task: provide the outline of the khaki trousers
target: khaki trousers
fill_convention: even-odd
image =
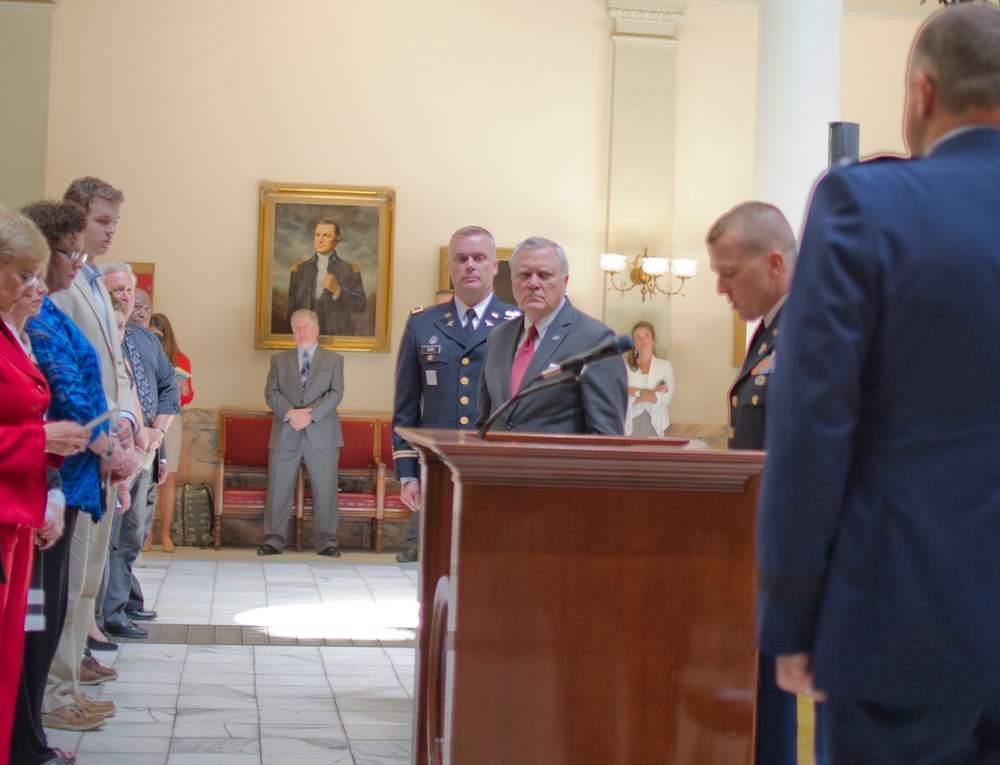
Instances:
[[[81,512],[78,517],[70,549],[69,577],[66,618],[57,650],[48,675],[43,709],[49,712],[74,702],[73,695],[79,693],[78,684],[81,664],[91,622],[95,609],[95,599],[99,589],[107,560],[112,523],[112,518],[106,513],[99,524],[92,523],[91,515]]]

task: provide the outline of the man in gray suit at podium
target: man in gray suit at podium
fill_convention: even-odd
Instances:
[[[272,356],[265,392],[266,400],[274,415],[269,445],[268,489],[265,510],[263,543],[256,553],[261,556],[280,555],[285,544],[297,473],[303,460],[308,470],[314,509],[314,547],[321,556],[340,557],[336,536],[338,517],[338,459],[343,440],[337,407],[343,396],[343,356],[318,346],[319,322],[315,312],[301,308],[292,314],[291,327],[297,348]]]
[[[516,246],[510,261],[513,293],[523,316],[497,327],[489,338],[478,390],[478,427],[482,427],[493,412],[544,371],[577,354],[583,353],[614,338],[613,330],[573,307],[565,295],[569,275],[566,255],[559,245],[548,239],[533,237]],[[616,356],[591,363],[579,382],[552,388],[533,396],[526,396],[498,419],[493,427],[510,431],[623,435],[627,396],[627,376],[624,358]]]

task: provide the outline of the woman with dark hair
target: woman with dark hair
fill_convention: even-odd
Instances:
[[[182,443],[182,418],[175,416],[167,430],[164,440],[167,476],[159,488],[159,504],[161,515],[161,541],[164,552],[174,552],[174,547],[170,534],[175,505],[175,480]],[[169,320],[163,313],[155,313],[150,318],[150,330],[161,337],[163,350],[173,366],[177,378],[182,407],[190,403],[194,395],[191,374],[191,362],[180,350]],[[151,534],[144,548],[148,550],[151,544]]]
[[[91,730],[103,726],[105,717],[111,714],[110,702],[96,702],[75,690],[74,702],[42,713],[46,681],[65,623],[72,621],[86,630],[93,615],[68,598],[71,553],[79,535],[74,533],[80,523],[98,523],[102,517],[101,476],[114,474],[121,466],[105,421],[94,428],[94,438],[83,452],[66,459],[59,468],[66,500],[64,536],[45,554],[44,578],[46,630],[29,636],[17,713],[17,734],[11,744],[11,760],[26,765],[67,762],[67,755],[49,746],[42,725],[74,731]],[[38,364],[53,393],[48,415],[86,423],[107,413],[107,401],[102,388],[98,355],[77,327],[46,295],[36,315],[29,317],[25,328]],[[49,294],[67,289],[88,258],[81,250],[81,235],[86,223],[85,213],[75,204],[57,201],[40,201],[24,207],[22,211],[37,224],[52,250],[46,277]]]
[[[50,392],[46,380],[6,322],[0,320],[0,646],[0,758],[6,759],[10,747],[25,637],[25,612],[34,556],[36,530],[43,528],[49,490],[46,468],[59,465],[50,455],[76,455],[85,450],[89,439],[88,431],[75,422],[45,422],[45,414],[50,402]],[[35,287],[44,274],[49,258],[49,249],[44,238],[26,216],[0,208],[0,311],[7,313],[26,291]]]
[[[639,321],[632,328],[634,350],[626,354],[629,400],[625,423],[625,435],[640,437],[662,437],[670,423],[667,407],[674,393],[674,373],[670,362],[653,356],[656,332],[649,321]]]

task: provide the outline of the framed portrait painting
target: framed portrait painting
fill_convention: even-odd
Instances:
[[[393,226],[395,195],[392,189],[377,187],[321,186],[260,183],[259,254],[255,349],[293,348],[290,317],[298,308],[316,311],[320,325],[320,343],[326,348],[341,351],[389,352]]]

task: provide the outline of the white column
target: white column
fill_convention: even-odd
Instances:
[[[613,70],[608,186],[606,251],[626,255],[630,260],[648,246],[650,255],[670,258],[672,235],[674,143],[674,109],[676,54],[676,22],[682,18],[687,0],[608,0],[608,13],[615,25],[612,37],[614,61]],[[605,322],[619,333],[627,333],[635,321],[641,318],[652,320],[664,342],[667,337],[669,304],[662,294],[641,304],[636,290],[623,297],[616,292],[605,292],[603,317]],[[593,263],[596,268],[598,253],[594,253]]]
[[[755,198],[777,205],[785,214],[795,231],[799,233],[812,187],[828,163],[828,122],[840,120],[843,0],[759,0],[758,57],[753,188]]]

